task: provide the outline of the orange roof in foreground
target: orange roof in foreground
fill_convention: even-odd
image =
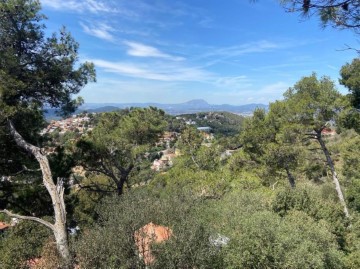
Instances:
[[[138,230],[134,233],[135,241],[137,247],[139,252],[139,256],[144,259],[145,265],[150,265],[155,259],[151,252],[151,245],[153,242],[158,243],[168,240],[172,235],[172,231],[170,228],[163,226],[154,224],[150,222]]]
[[[3,230],[9,227],[10,227],[10,225],[3,222],[0,222],[0,230]]]

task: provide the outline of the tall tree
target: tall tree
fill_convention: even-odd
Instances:
[[[289,107],[283,102],[278,101],[270,105],[270,110],[267,115],[263,109],[255,110],[253,117],[247,120],[243,131],[240,135],[244,151],[249,154],[254,161],[266,165],[267,173],[276,174],[280,172],[285,172],[289,183],[292,188],[296,187],[295,177],[293,173],[298,164],[299,157],[300,153],[298,145],[298,138],[295,126],[288,124],[286,117]]]
[[[339,80],[340,84],[344,85],[349,90],[349,94],[343,97],[342,102],[342,106],[345,108],[339,114],[337,120],[340,131],[343,128],[349,129],[353,129],[360,134],[360,58],[356,58],[350,63],[348,63],[343,66],[340,71],[341,78]]]
[[[323,138],[322,131],[335,119],[336,115],[340,110],[337,100],[341,97],[340,93],[336,90],[334,83],[327,77],[322,77],[319,80],[314,72],[311,76],[304,77],[284,93],[285,100],[292,109],[289,120],[304,126],[304,135],[311,139],[315,139],[319,144],[326,159],[327,164],[331,171],[333,180],[338,197],[343,206],[345,214],[348,218],[349,214],[347,207],[333,161],[330,153]]]
[[[180,137],[178,141],[178,145],[181,151],[182,151],[191,158],[191,159],[193,163],[197,168],[201,168],[197,160],[196,159],[196,155],[200,148],[203,140],[203,138],[198,130],[197,131],[195,127],[189,126],[185,126],[187,127],[182,130]]]
[[[64,28],[58,34],[54,34],[50,37],[45,37],[44,30],[45,26],[42,22],[46,17],[40,13],[41,7],[39,1],[27,0],[0,0],[0,123],[7,128],[4,132],[12,138],[12,143],[16,144],[19,151],[28,153],[39,165],[42,175],[42,181],[51,199],[54,215],[54,224],[36,216],[25,216],[14,213],[6,209],[0,211],[10,216],[38,222],[51,229],[55,237],[57,249],[64,260],[68,265],[70,258],[67,235],[63,180],[53,178],[47,155],[42,151],[40,142],[35,136],[38,129],[37,121],[31,122],[26,122],[25,115],[37,115],[41,120],[43,116],[43,110],[45,106],[57,108],[62,115],[73,111],[77,105],[77,100],[72,100],[72,95],[77,93],[90,81],[95,81],[95,72],[93,64],[87,63],[78,65],[78,44]],[[11,156],[13,152],[1,151],[3,155],[0,159],[13,163],[7,156]],[[26,130],[22,127],[25,123],[32,128]],[[7,171],[0,170],[2,176]]]
[[[356,58],[350,63],[348,63],[343,66],[340,71],[341,78],[339,79],[340,84],[344,85],[349,90],[350,94],[350,100],[353,107],[359,110],[360,110],[360,58]]]
[[[97,126],[89,135],[78,142],[77,146],[79,157],[79,164],[83,166],[87,171],[101,173],[109,177],[111,183],[115,185],[115,189],[118,195],[122,194],[124,189],[124,185],[129,183],[129,177],[134,168],[138,166],[144,158],[146,151],[158,140],[161,133],[165,130],[166,124],[164,120],[164,111],[152,107],[142,109],[136,108],[129,111],[105,113],[102,115]]]

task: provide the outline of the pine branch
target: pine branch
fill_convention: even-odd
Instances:
[[[9,216],[10,217],[12,217],[25,220],[29,220],[37,222],[42,224],[46,226],[52,230],[53,232],[54,230],[54,225],[49,222],[46,221],[42,219],[37,217],[25,216],[13,213],[5,209],[4,210],[0,210],[0,213],[3,213]]]

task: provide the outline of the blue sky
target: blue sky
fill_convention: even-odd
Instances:
[[[342,50],[347,46],[358,47],[356,36],[350,31],[341,31],[330,28],[322,29],[316,16],[304,21],[298,14],[286,13],[276,0],[260,0],[254,3],[248,0],[97,0],[41,0],[43,12],[49,18],[46,22],[48,33],[56,31],[64,25],[80,44],[80,61],[91,61],[95,64],[97,73],[97,83],[91,83],[84,88],[81,93],[86,102],[120,103],[139,102],[178,103],[201,98],[212,104],[228,104],[267,103],[281,98],[283,92],[302,77],[315,72],[319,75],[327,75],[337,82],[341,66],[356,57],[356,52],[349,50]],[[346,93],[346,89],[339,87],[340,92]]]

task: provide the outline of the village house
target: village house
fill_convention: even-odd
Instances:
[[[59,131],[60,134],[64,134],[68,131],[79,131],[80,134],[82,134],[93,129],[93,127],[89,123],[91,119],[88,115],[81,116],[77,115],[73,115],[72,117],[65,119],[57,121],[54,120],[50,121],[50,123],[46,128],[42,130],[40,134],[43,135],[48,133],[52,133],[55,131]]]
[[[157,172],[169,167],[171,167],[173,164],[173,159],[178,156],[175,150],[175,154],[173,150],[167,149],[163,151],[161,151],[162,155],[160,159],[158,159],[154,160],[152,165],[151,168],[153,171],[157,171]]]

